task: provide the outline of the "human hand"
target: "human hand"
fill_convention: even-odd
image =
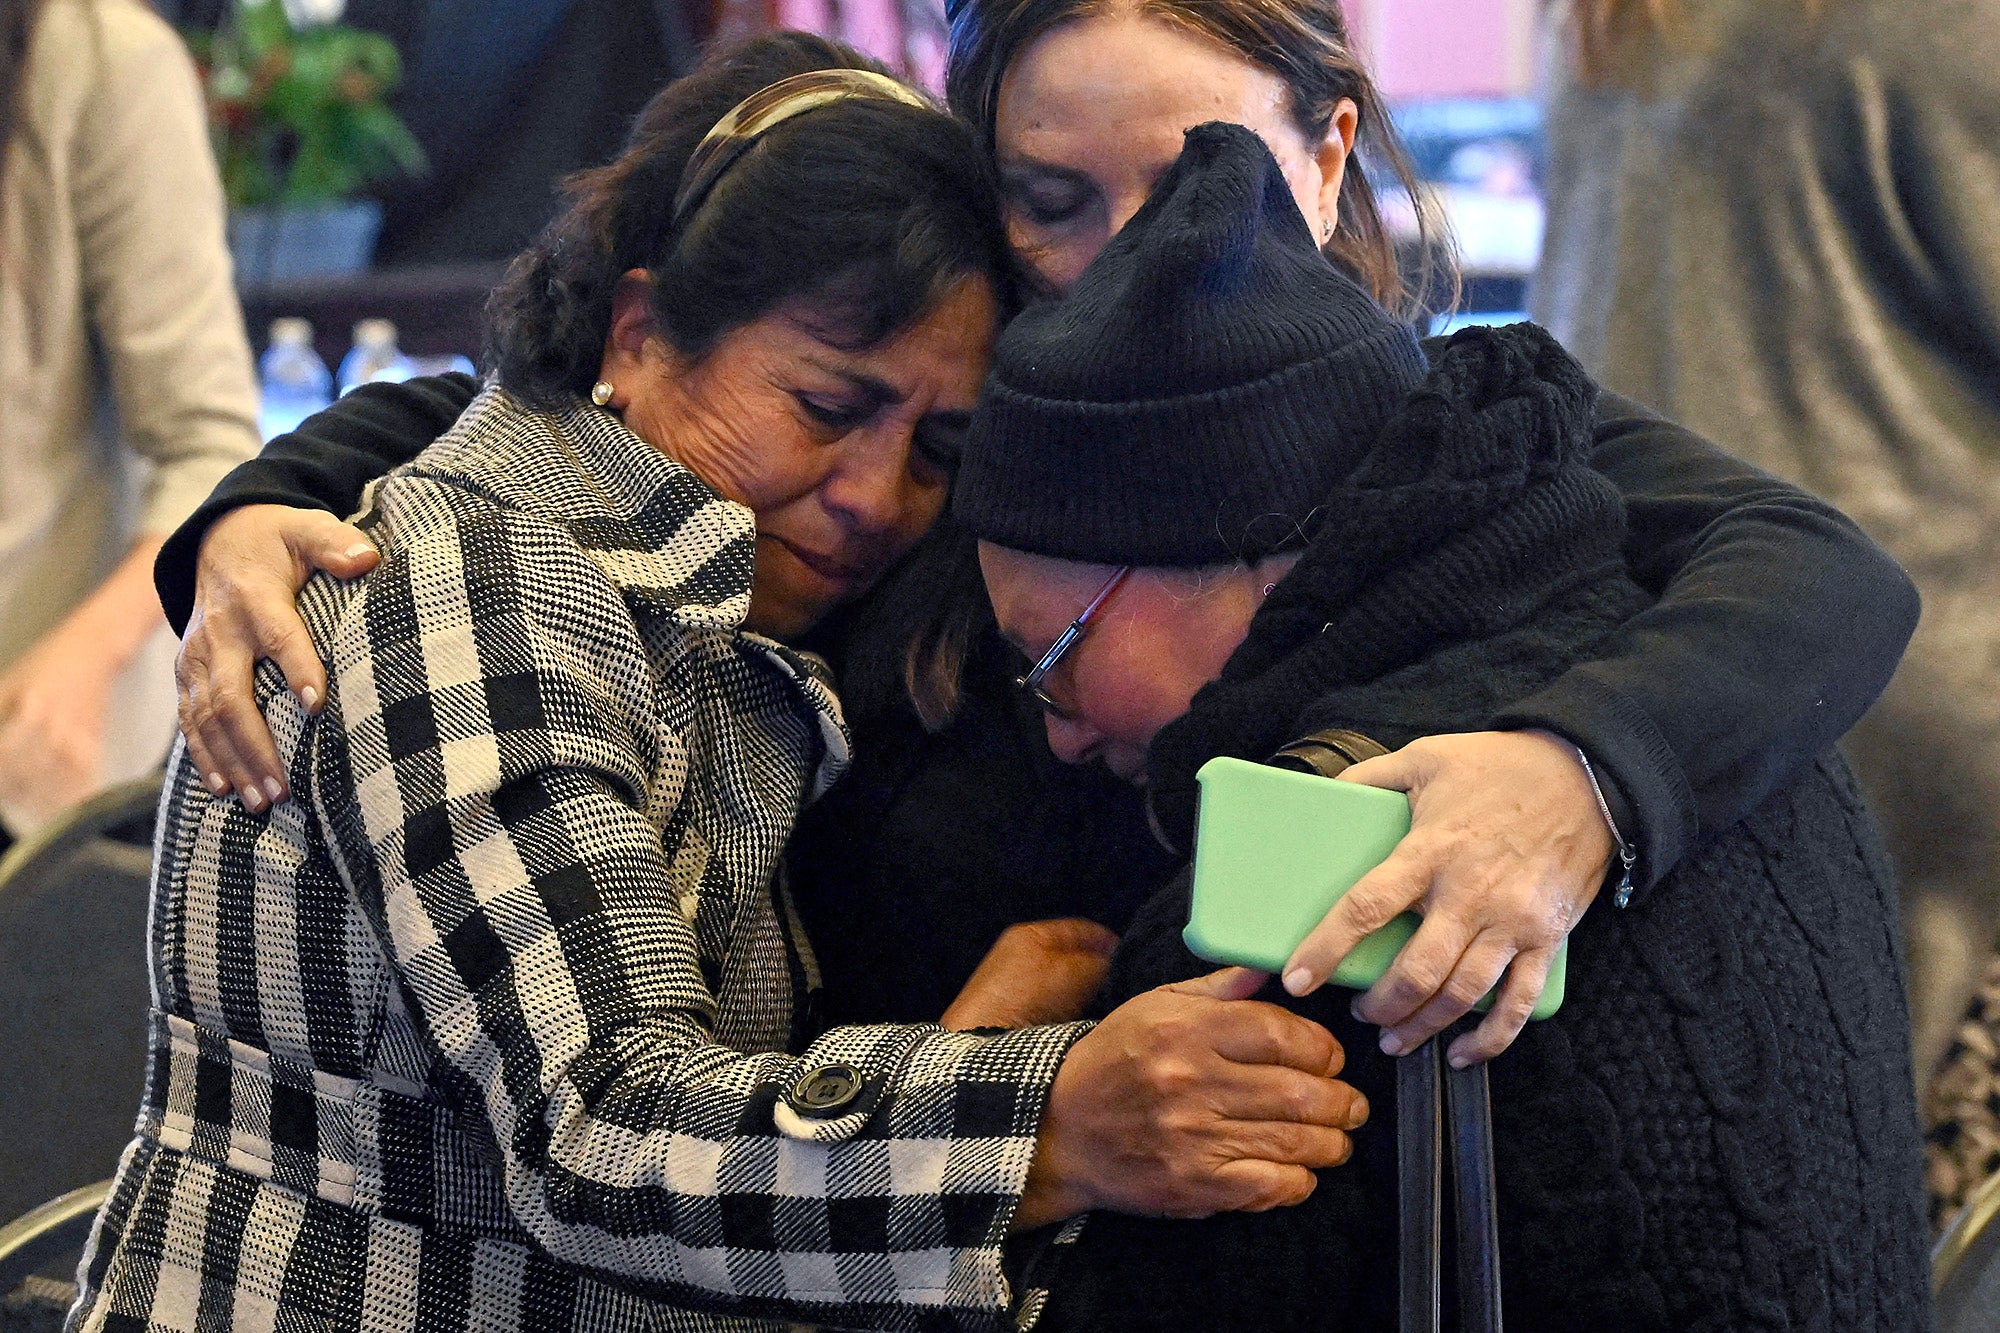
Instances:
[[[125,666],[83,628],[67,622],[54,628],[0,675],[0,804],[21,832],[54,817],[88,797],[96,789],[102,765],[105,728],[114,683]]]
[[[257,811],[290,795],[274,741],[254,698],[253,675],[259,658],[272,658],[308,713],[317,712],[327,694],[324,669],[296,606],[296,594],[316,568],[343,579],[357,577],[375,566],[380,554],[359,530],[321,511],[266,504],[240,507],[214,522],[200,549],[194,607],[176,664],[180,724],[191,758],[214,795],[238,790],[246,807]]]
[[[940,1020],[946,1029],[995,1028],[1014,1029],[1076,1020],[1102,984],[1118,939],[1108,928],[1082,917],[1021,922],[1004,929]]]
[[[1345,1054],[1327,1029],[1275,1005],[1247,1000],[1267,978],[1249,969],[1232,968],[1136,996],[1075,1043],[1056,1075],[1015,1226],[1024,1230],[1095,1208],[1155,1216],[1200,1217],[1223,1211],[1258,1211],[1298,1204],[1315,1188],[1313,1169],[1338,1165],[1352,1154],[1350,1131],[1365,1122],[1368,1108],[1363,1094],[1335,1078]]]
[[[1412,829],[1387,860],[1359,880],[1295,950],[1283,972],[1286,991],[1299,996],[1318,988],[1359,940],[1407,909],[1421,913],[1424,922],[1387,971],[1352,1007],[1357,1019],[1383,1027],[1382,1049],[1393,1056],[1407,1053],[1466,1013],[1497,984],[1495,1003],[1476,1029],[1456,1039],[1447,1054],[1456,1067],[1497,1056],[1518,1036],[1543,989],[1555,952],[1600,890],[1615,847],[1575,749],[1548,732],[1475,732],[1422,738],[1396,752],[1348,767],[1341,779],[1407,792],[1411,800]]]

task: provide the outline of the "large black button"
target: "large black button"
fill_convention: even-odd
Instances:
[[[846,1112],[864,1090],[865,1078],[860,1072],[846,1065],[828,1064],[806,1073],[795,1082],[785,1098],[791,1109],[802,1116],[818,1119],[834,1118]]]

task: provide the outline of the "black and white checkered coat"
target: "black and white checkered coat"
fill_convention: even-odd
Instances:
[[[153,911],[154,1045],[145,1106],[89,1251],[74,1328],[118,1330],[593,1330],[733,1328],[764,1320],[900,1329],[997,1326],[1011,1303],[999,1251],[1030,1160],[1048,1086],[1076,1027],[981,1037],[914,1025],[804,1031],[813,968],[776,868],[797,809],[839,774],[848,748],[838,706],[814,660],[742,630],[753,572],[753,518],[593,407],[539,414],[488,388],[449,435],[375,491],[364,519],[385,553],[377,571],[352,585],[316,578],[300,600],[332,682],[324,712],[309,720],[268,674],[259,687],[299,799],[262,816],[206,793],[182,753],[163,797]]]

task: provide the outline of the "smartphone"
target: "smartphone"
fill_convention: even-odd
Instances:
[[[1410,828],[1409,802],[1404,793],[1231,758],[1215,758],[1198,771],[1200,791],[1191,913],[1182,935],[1190,950],[1206,960],[1278,973],[1296,947],[1356,881],[1387,858]],[[1363,991],[1380,979],[1421,921],[1415,913],[1405,913],[1356,944],[1329,979],[1335,984]],[[1532,1018],[1546,1018],[1560,1007],[1565,991],[1567,940],[1558,950]],[[1491,993],[1476,1008],[1491,1008]]]

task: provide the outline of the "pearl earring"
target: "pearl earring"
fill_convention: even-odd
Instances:
[[[608,406],[615,392],[613,387],[610,383],[600,380],[594,384],[590,392],[590,400],[597,406],[601,408]]]

